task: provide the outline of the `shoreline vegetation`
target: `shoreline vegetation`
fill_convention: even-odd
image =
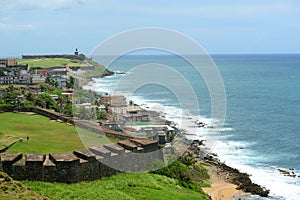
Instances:
[[[160,192],[167,191],[158,182],[168,183],[167,187],[175,189],[169,196],[176,194],[176,190],[183,191],[188,196],[196,192],[197,195],[186,199],[196,199],[196,197],[204,199],[222,199],[231,198],[236,195],[248,195],[247,193],[258,195],[265,197],[268,196],[269,191],[266,189],[252,182],[248,174],[242,173],[237,170],[217,161],[217,159],[204,157],[209,152],[205,152],[202,144],[198,140],[198,144],[194,143],[179,161],[176,161],[167,167],[157,171],[152,174],[142,174],[136,175],[138,179],[134,179],[127,173],[123,173],[103,180],[99,180],[99,184],[105,189],[113,187],[103,185],[106,181],[113,180],[117,181],[111,185],[117,184],[118,187],[121,183],[117,183],[119,177],[122,183],[124,177],[126,179],[139,180],[139,183],[129,182],[123,187],[124,191],[113,191],[118,193],[122,193],[121,197],[128,197],[130,191],[140,192],[146,189],[146,188],[150,190],[154,196],[153,191]],[[26,186],[30,187],[42,195],[46,194],[51,196],[55,192],[60,191],[68,187],[70,188],[66,191],[70,194],[70,199],[73,199],[78,193],[73,191],[72,186],[79,188],[83,186],[74,185],[66,186],[54,183],[41,183],[37,182],[23,181]],[[91,60],[86,61],[95,66],[95,70],[87,70],[84,76],[85,80],[90,82],[95,78],[100,78],[112,75],[115,73],[108,70],[103,66]],[[154,184],[156,187],[152,190],[154,186],[150,186],[139,179],[143,179],[149,180],[154,180]],[[203,189],[210,197],[206,196],[201,189]],[[42,99],[41,104],[47,101],[46,99]],[[66,193],[62,192],[57,195],[66,195]],[[201,159],[199,158],[200,154],[205,155]],[[85,186],[89,185],[89,183],[81,183]],[[150,198],[150,196],[144,196],[146,200]],[[89,199],[96,199],[94,195]],[[166,179],[159,176],[170,177]],[[112,193],[107,193],[110,198]],[[62,196],[54,198],[54,199],[58,199]],[[69,100],[67,105],[70,104]],[[86,84],[87,82],[82,83]]]

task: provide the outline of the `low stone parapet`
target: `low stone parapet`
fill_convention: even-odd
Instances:
[[[121,171],[130,171],[135,172],[147,170],[147,166],[149,166],[158,159],[163,161],[163,156],[162,151],[156,151],[147,153],[143,153],[138,151],[134,152],[130,151],[116,143],[96,147],[92,147],[71,152],[59,153],[50,153],[49,155],[28,153],[24,155],[21,153],[4,153],[0,154],[0,170],[6,173],[16,180],[22,180],[45,181],[51,182],[74,183],[85,181],[90,181],[111,176],[120,172]],[[141,142],[144,149],[148,143],[151,147],[156,142],[146,141],[137,141],[135,142]],[[124,142],[128,145],[130,144],[142,149],[129,141]]]

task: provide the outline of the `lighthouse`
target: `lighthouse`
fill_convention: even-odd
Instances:
[[[79,54],[78,49],[76,47],[74,54],[77,55]]]

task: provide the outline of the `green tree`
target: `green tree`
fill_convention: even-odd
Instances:
[[[5,93],[2,99],[2,102],[6,104],[9,104],[15,106],[17,105],[17,99],[20,94],[21,96],[21,92],[16,89],[15,89],[13,85],[9,85],[7,88]]]
[[[100,106],[100,100],[96,99],[95,98],[94,103],[95,105]]]
[[[65,108],[65,114],[71,116],[73,116],[73,108],[72,103],[68,103],[66,107]]]
[[[57,105],[53,99],[49,94],[45,93],[41,94],[40,93],[38,97],[35,101],[35,105],[37,105],[37,106],[49,109],[55,109],[53,110],[58,111],[59,109]]]
[[[48,85],[46,84],[41,84],[40,87],[42,92],[46,92],[48,89]],[[48,78],[48,77],[47,76],[47,78]],[[47,82],[47,81],[46,80],[46,82]]]
[[[103,120],[107,119],[107,112],[104,110],[100,110],[102,111],[97,112],[97,119],[99,120]]]
[[[25,95],[25,99],[26,101],[30,101],[30,102],[34,101],[34,97],[33,93],[29,91],[29,93],[28,91]]]
[[[55,80],[54,85],[56,88],[59,86],[59,82],[57,81],[56,82]]]
[[[67,83],[67,88],[74,88],[74,84],[75,82],[74,77],[70,76],[70,78],[68,82]]]
[[[16,92],[16,90],[14,86],[13,85],[9,85],[6,89],[6,92]]]

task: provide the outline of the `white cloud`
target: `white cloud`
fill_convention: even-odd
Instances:
[[[7,0],[0,0],[0,31],[20,31],[33,30],[38,28],[34,25],[35,20],[33,12],[37,10],[39,14],[43,13],[48,13],[48,11],[62,9],[67,9],[75,7],[84,4],[87,0],[13,0],[15,1]],[[22,13],[22,11],[31,11],[27,13]]]
[[[20,11],[21,10],[25,10],[44,9],[51,10],[60,9],[71,8],[78,5],[84,4],[87,0],[16,0],[12,1],[8,0],[0,0],[0,4],[1,4],[0,10],[12,11],[16,10]]]

